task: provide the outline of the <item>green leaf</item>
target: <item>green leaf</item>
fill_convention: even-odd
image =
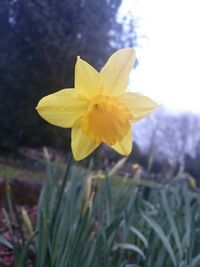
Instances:
[[[200,254],[198,255],[194,258],[192,260],[191,264],[186,267],[199,267],[200,265]]]
[[[139,230],[132,226],[130,228],[131,232],[132,232],[138,236],[143,243],[146,248],[148,247],[148,242],[146,238]]]
[[[144,254],[140,248],[133,244],[129,244],[123,243],[125,244],[121,243],[116,244],[113,248],[113,251],[120,249],[127,250],[131,250],[138,253],[145,261],[146,258]]]
[[[150,217],[143,213],[142,212],[142,216],[153,229],[157,234],[159,238],[160,238],[169,254],[174,266],[177,267],[177,263],[176,259],[175,254],[171,246],[167,237],[162,229],[158,223]]]
[[[179,262],[182,258],[183,260],[183,251],[181,243],[180,238],[176,224],[172,214],[172,209],[171,211],[167,200],[165,191],[162,191],[161,193],[162,199],[162,203],[167,215],[167,218],[170,224],[173,235],[176,245],[178,249],[179,255]]]
[[[0,236],[0,244],[1,244],[6,247],[12,250],[13,250],[13,248],[12,244],[1,235]]]

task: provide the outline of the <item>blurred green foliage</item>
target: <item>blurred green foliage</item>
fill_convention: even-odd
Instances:
[[[35,107],[40,98],[57,90],[68,87],[73,87],[74,67],[77,55],[79,55],[98,68],[102,67],[109,55],[115,50],[123,46],[132,45],[135,40],[133,28],[127,35],[127,39],[123,34],[123,25],[116,20],[117,12],[121,4],[121,0],[72,0],[1,0],[0,7],[0,34],[2,37],[0,44],[0,71],[1,75],[0,96],[0,122],[1,126],[0,137],[0,147],[8,148],[12,149],[19,146],[33,146],[50,145],[66,149],[66,143],[67,135],[65,130],[49,125],[40,118],[35,110]]]
[[[36,179],[40,179],[44,178],[45,174],[45,173],[41,171],[29,170],[25,168],[20,168],[16,166],[17,167],[8,164],[2,163],[0,163],[0,177],[3,177],[7,179],[17,178],[19,179],[23,178]]]
[[[38,209],[36,228],[32,225],[30,219],[22,208],[21,214],[16,212],[12,194],[8,185],[7,189],[8,209],[3,211],[6,224],[10,231],[11,237],[9,241],[0,234],[0,244],[14,252],[16,267],[29,266],[44,267],[78,266],[87,267],[161,267],[198,267],[200,263],[199,241],[200,237],[199,227],[200,223],[199,209],[200,205],[200,198],[198,194],[193,194],[188,188],[187,184],[181,184],[178,188],[166,186],[156,186],[156,184],[152,187],[137,185],[134,180],[118,179],[118,186],[111,183],[113,178],[108,177],[93,173],[89,171],[72,166],[71,170],[67,169],[67,187],[61,186],[62,182],[58,177],[54,168],[48,167],[49,175],[40,197]]]

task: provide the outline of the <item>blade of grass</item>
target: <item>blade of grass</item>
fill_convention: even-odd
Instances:
[[[165,211],[167,215],[168,220],[170,224],[170,225],[173,235],[176,245],[178,249],[179,255],[179,263],[183,258],[183,251],[181,243],[180,238],[176,224],[173,217],[172,212],[170,209],[166,196],[166,192],[165,191],[161,191],[161,193],[162,203]]]
[[[137,229],[135,227],[131,226],[130,228],[131,232],[138,236],[139,238],[143,243],[146,248],[148,247],[148,241],[144,235]]]
[[[121,243],[116,244],[113,248],[113,251],[121,249],[119,250],[130,250],[136,252],[145,260],[146,258],[143,252],[140,248],[133,244]]]
[[[176,259],[175,254],[171,246],[167,237],[162,229],[157,222],[156,222],[150,217],[143,213],[142,212],[142,216],[146,221],[153,229],[156,233],[163,243],[163,244],[168,252],[169,254],[174,267],[177,267],[177,263]]]
[[[0,244],[1,244],[6,247],[12,250],[13,250],[13,245],[1,235],[0,236]]]

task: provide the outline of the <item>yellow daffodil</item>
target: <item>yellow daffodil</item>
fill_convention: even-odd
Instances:
[[[80,160],[86,157],[102,143],[109,145],[116,151],[123,155],[127,155],[131,152],[132,146],[132,131],[131,122],[137,121],[147,115],[158,106],[148,97],[129,92],[125,93],[127,86],[130,72],[136,59],[134,48],[126,48],[118,51],[111,56],[99,73],[85,61],[78,57],[75,68],[75,88],[61,90],[53,94],[48,95],[40,100],[36,109],[41,116],[50,123],[57,126],[67,128],[72,128],[72,151],[75,159]]]

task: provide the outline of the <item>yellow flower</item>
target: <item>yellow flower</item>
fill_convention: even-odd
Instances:
[[[86,157],[102,143],[109,145],[116,151],[122,155],[127,155],[131,152],[132,146],[132,133],[131,122],[137,121],[147,115],[158,106],[148,97],[133,93],[125,93],[128,82],[129,75],[135,61],[135,50],[132,48],[126,48],[118,51],[112,55],[100,72],[97,71],[78,56],[75,68],[75,88],[61,90],[53,94],[48,95],[40,100],[36,109],[45,120],[54,125],[66,128],[72,128],[72,149],[73,155],[76,160],[80,160]]]

